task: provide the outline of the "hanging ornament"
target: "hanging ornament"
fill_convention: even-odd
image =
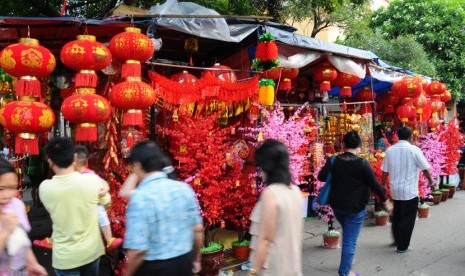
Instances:
[[[261,76],[264,78],[269,79],[273,79],[271,80],[278,81],[281,77],[281,73],[283,68],[282,67],[279,67],[265,71],[263,71]]]
[[[340,91],[339,96],[342,97],[351,97],[352,95],[352,91],[351,87],[357,84],[362,80],[356,76],[352,74],[342,72],[338,72],[336,79],[332,83],[336,86],[340,86]]]
[[[259,94],[258,103],[265,106],[271,106],[274,102],[275,95],[274,90],[274,88],[275,84],[273,80],[267,79],[261,79],[259,83]]]
[[[290,79],[288,78],[283,78],[279,83],[278,90],[281,91],[287,91],[291,90],[292,86],[292,83]]]
[[[414,120],[416,117],[416,110],[414,106],[413,105],[412,101],[408,101],[404,103],[397,108],[397,114],[400,121],[405,124],[412,120]]]
[[[445,103],[449,102],[452,98],[452,97],[451,93],[447,90],[440,96],[441,101],[443,101]]]
[[[8,46],[0,52],[0,65],[4,71],[10,75],[18,78],[16,85],[16,93],[17,97],[30,96],[41,99],[41,88],[39,79],[46,77],[52,73],[56,65],[56,60],[52,53],[47,49],[39,45],[39,41],[37,39],[27,38],[20,38],[19,43],[13,44]]]
[[[279,63],[278,56],[278,48],[275,41],[273,36],[269,33],[265,33],[260,36],[256,49],[255,57],[257,57],[253,60],[252,69],[261,71],[269,70],[278,67]]]
[[[191,38],[186,38],[184,41],[184,50],[189,53],[190,57],[189,60],[189,64],[192,65],[193,65],[193,54],[197,53],[198,51],[198,47],[199,43],[197,38],[193,37],[189,37]]]
[[[213,67],[209,67],[214,70],[207,70],[201,73],[203,78],[206,74],[212,74],[217,78],[222,81],[230,83],[234,83],[237,81],[237,77],[230,67],[223,65],[219,63],[215,63]]]
[[[368,87],[365,87],[358,91],[355,97],[356,102],[357,101],[364,102],[369,101],[376,100],[377,95]]]
[[[394,89],[392,90],[394,95],[400,98],[415,98],[419,96],[422,92],[423,90],[421,82],[415,79],[411,78],[406,78],[397,82],[393,85]]]
[[[55,121],[55,116],[53,110],[48,106],[40,102],[30,101],[30,98],[23,97],[20,101],[14,101],[9,103],[0,110],[0,124],[10,131],[15,134],[15,154],[24,154],[39,155],[38,134],[48,131],[53,125]]]
[[[428,120],[428,127],[432,130],[430,131],[435,131],[438,126],[441,125],[442,122],[441,121],[438,117],[434,116],[432,117]]]
[[[439,96],[445,93],[447,89],[446,85],[443,83],[436,81],[432,81],[427,87],[425,91],[427,95],[432,96]]]
[[[319,90],[322,92],[326,92],[331,90],[331,82],[333,82],[337,77],[338,73],[337,69],[333,67],[330,63],[326,62],[325,62],[316,68],[312,75],[312,77],[315,82],[320,83]]]

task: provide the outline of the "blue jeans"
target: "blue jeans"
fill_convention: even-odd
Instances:
[[[90,263],[76,268],[65,270],[54,269],[56,276],[98,276],[99,272],[99,264],[100,258],[99,258],[94,261]]]
[[[333,210],[336,217],[340,224],[342,225],[343,233],[342,247],[341,260],[338,272],[340,276],[344,276],[349,275],[352,265],[356,250],[356,245],[357,239],[360,233],[366,214],[366,208],[362,211],[357,213],[351,213],[346,211],[340,210]]]

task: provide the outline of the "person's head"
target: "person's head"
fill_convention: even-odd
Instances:
[[[14,168],[8,161],[1,157],[0,158],[0,208],[2,208],[10,202],[12,198],[16,196],[17,192],[18,184],[18,178],[16,172]]]
[[[130,152],[129,161],[133,168],[133,172],[137,174],[140,180],[147,174],[154,172],[165,172],[169,175],[174,171],[171,166],[170,160],[161,150],[155,142],[151,141],[143,141],[145,142],[140,142],[135,145]]]
[[[75,146],[73,141],[69,138],[65,138],[59,137],[61,138],[56,138],[52,140],[47,144],[46,148],[46,152],[49,164],[52,169],[55,167],[63,169],[72,166],[75,160]]]
[[[89,151],[88,151],[87,147],[86,147],[82,145],[76,145],[75,149],[76,159],[76,167],[78,168],[82,168],[86,166],[88,161],[90,157]]]
[[[359,135],[356,131],[352,130],[345,134],[343,138],[344,148],[347,149],[356,149],[362,146],[362,141]]]
[[[275,183],[290,185],[291,183],[291,175],[289,167],[289,154],[287,149],[285,145],[277,140],[268,139],[255,151],[255,160],[257,165],[261,171],[261,176],[265,183],[269,185]]]
[[[405,126],[400,128],[397,130],[397,133],[399,140],[404,140],[409,141],[411,139],[412,135],[412,131],[409,127]]]

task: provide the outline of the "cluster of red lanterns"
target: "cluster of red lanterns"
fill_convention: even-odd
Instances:
[[[52,109],[40,101],[41,97],[41,86],[39,78],[46,77],[52,73],[56,65],[56,60],[52,53],[47,49],[39,45],[39,41],[31,38],[21,38],[19,42],[8,46],[0,52],[0,65],[4,70],[7,73],[18,78],[16,86],[16,95],[20,100],[11,102],[4,106],[0,111],[0,124],[8,130],[15,134],[15,154],[28,154],[35,155],[39,154],[38,139],[38,135],[47,131],[52,127],[55,121],[55,115]]]

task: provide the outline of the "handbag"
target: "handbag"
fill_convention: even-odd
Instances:
[[[335,157],[337,156],[333,156],[330,160],[330,170],[326,178],[324,186],[320,189],[317,199],[318,200],[316,200],[319,205],[324,205],[328,204],[330,191],[331,189],[331,180],[332,178],[331,173],[331,169],[334,163]]]

